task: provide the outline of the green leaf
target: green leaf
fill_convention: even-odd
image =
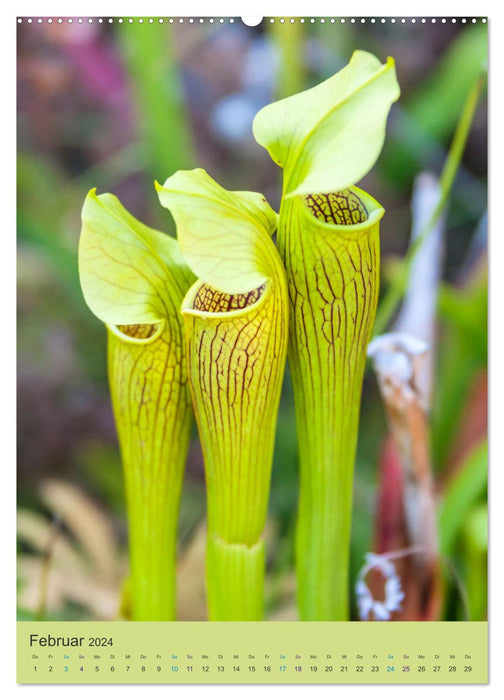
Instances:
[[[465,524],[469,513],[471,509],[484,493],[487,480],[487,442],[485,439],[469,456],[464,465],[458,470],[456,475],[448,485],[439,512],[440,549],[445,556],[450,556],[458,535]]]
[[[267,106],[256,115],[253,125],[255,140],[268,150],[273,160],[285,170],[284,183],[284,197],[302,194],[335,192],[354,184],[368,172],[377,159],[384,142],[386,121],[392,103],[398,99],[400,92],[396,77],[394,60],[390,57],[384,65],[371,53],[355,51],[348,65],[333,76],[315,87]]]
[[[464,532],[467,544],[473,549],[480,552],[487,552],[488,546],[488,506],[484,503],[474,507],[465,523]]]
[[[162,205],[170,210],[176,222],[178,238],[182,252],[191,269],[206,283],[222,291],[233,294],[243,293],[258,287],[272,276],[272,266],[277,265],[277,256],[270,237],[277,225],[277,216],[262,194],[248,192],[229,192],[216,183],[202,168],[189,171],[179,171],[165,181],[163,186],[155,184]]]
[[[184,262],[176,241],[167,235],[149,228],[137,220],[124,208],[116,197],[110,194],[96,195],[96,190],[91,190],[87,196],[82,211],[82,228],[79,249],[79,270],[81,285],[86,302],[96,316],[108,325],[157,323],[172,313],[173,300],[182,298],[193,277]]]

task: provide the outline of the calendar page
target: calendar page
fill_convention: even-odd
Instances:
[[[25,16],[17,17],[18,393],[17,622],[18,683],[26,684],[487,684],[487,17],[478,16],[304,16],[293,17]]]

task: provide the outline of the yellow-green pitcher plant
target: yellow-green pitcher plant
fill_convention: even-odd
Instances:
[[[176,241],[167,235],[149,228],[130,215],[115,196],[108,194],[97,195],[93,189],[86,198],[82,213],[82,228],[79,247],[79,269],[81,285],[87,305],[107,327],[109,383],[124,472],[129,527],[131,616],[135,620],[173,620],[175,616],[175,575],[177,523],[182,482],[191,428],[192,414],[184,351],[181,303],[194,278],[182,257]]]
[[[175,220],[180,247],[189,265],[199,278],[185,296],[182,307],[190,388],[204,456],[207,488],[208,533],[206,575],[209,618],[213,620],[258,620],[263,618],[265,556],[262,535],[266,520],[276,422],[288,342],[288,305],[285,272],[271,236],[277,226],[277,216],[262,195],[249,192],[230,192],[223,189],[202,169],[178,172],[157,188],[161,203],[170,210]]]
[[[368,52],[356,51],[345,68],[315,87],[267,106],[256,115],[253,126],[255,139],[284,171],[282,201],[279,215],[278,248],[286,269],[290,306],[289,361],[292,372],[300,459],[300,488],[296,551],[299,615],[306,620],[347,620],[349,615],[348,580],[353,478],[361,393],[367,346],[371,334],[377,305],[379,282],[379,222],[385,211],[370,195],[353,185],[371,169],[383,145],[389,108],[399,95],[393,58],[383,64]]]

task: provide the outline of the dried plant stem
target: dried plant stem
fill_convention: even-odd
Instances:
[[[439,608],[439,551],[436,508],[429,453],[428,421],[426,407],[417,384],[421,362],[427,350],[427,344],[409,335],[400,333],[391,333],[377,338],[370,344],[369,353],[373,361],[386,411],[390,431],[401,462],[403,484],[402,499],[408,544],[419,549],[418,553],[413,557],[417,587],[421,591],[419,604],[429,609],[428,613],[419,611],[417,616],[435,619]]]
[[[45,548],[42,554],[39,588],[39,597],[38,601],[36,619],[41,621],[45,619],[46,614],[47,600],[49,584],[49,579],[55,546],[61,531],[61,518],[55,514],[51,527],[48,540]]]
[[[370,345],[369,354],[373,360],[386,410],[391,436],[383,456],[380,495],[380,506],[377,516],[377,537],[378,551],[386,551],[400,543],[421,547],[423,554],[400,564],[402,578],[405,583],[407,594],[400,619],[431,619],[439,614],[439,591],[440,573],[436,507],[430,461],[430,447],[428,417],[427,413],[431,398],[436,337],[436,313],[438,289],[441,274],[444,245],[444,216],[437,213],[443,196],[442,184],[431,173],[421,173],[415,180],[412,202],[412,219],[411,250],[421,243],[418,253],[412,258],[404,302],[392,333],[377,337]]]
[[[438,290],[442,269],[445,232],[443,212],[429,230],[417,255],[413,258],[404,301],[394,327],[396,331],[411,334],[426,342],[430,349],[417,369],[416,386],[425,404],[430,405],[436,337],[436,313]],[[430,221],[442,194],[440,183],[434,173],[422,172],[415,179],[411,204],[412,218],[411,245],[414,245]]]

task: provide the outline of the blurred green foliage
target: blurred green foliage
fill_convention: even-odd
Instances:
[[[478,24],[459,34],[456,40],[452,41],[440,58],[434,71],[409,95],[402,102],[403,116],[404,122],[393,138],[387,141],[380,162],[380,166],[398,187],[408,187],[412,179],[419,170],[432,166],[432,157],[438,157],[439,146],[450,141],[471,86],[486,65],[487,58],[486,27]],[[484,192],[476,184],[476,191],[484,196]],[[398,70],[400,76],[401,69],[400,64]]]
[[[162,183],[169,174],[181,169],[189,169],[196,166],[192,137],[190,132],[179,73],[173,54],[172,29],[158,23],[149,26],[127,25],[118,35],[118,43],[127,73],[138,125],[138,136],[142,160],[146,172],[150,173],[146,193],[152,207],[156,209],[158,200],[151,185],[155,179]]]

